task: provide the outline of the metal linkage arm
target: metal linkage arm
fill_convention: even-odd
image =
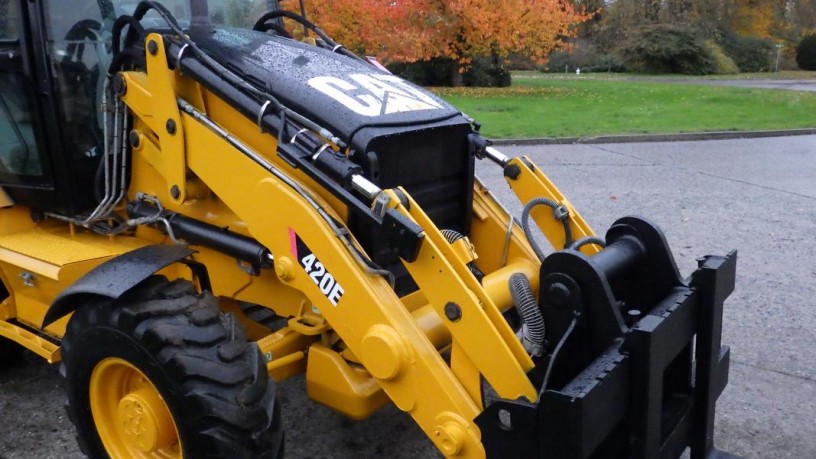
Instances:
[[[490,160],[503,168],[505,179],[524,206],[536,200],[543,201],[556,205],[554,209],[543,206],[531,209],[530,215],[553,247],[559,250],[579,241],[596,236],[594,232],[566,198],[541,170],[527,157],[509,158],[490,145],[488,141],[477,135],[471,135],[472,152],[477,158]],[[587,244],[580,247],[582,252],[589,255],[599,252],[601,247],[595,244]]]

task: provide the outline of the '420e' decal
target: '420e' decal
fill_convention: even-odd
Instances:
[[[293,255],[301,266],[327,299],[335,306],[337,306],[344,293],[342,286],[327,269],[325,265],[319,260],[294,231],[295,230],[289,229],[290,241],[290,247]]]

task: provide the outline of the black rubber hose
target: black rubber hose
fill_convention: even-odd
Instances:
[[[573,250],[578,250],[582,247],[589,244],[594,244],[604,248],[606,247],[606,241],[596,236],[588,236],[575,241],[566,248]]]
[[[336,46],[337,44],[334,40],[312,22],[300,15],[286,10],[277,10],[268,12],[261,16],[255,24],[253,30],[259,31],[268,20],[284,17],[298,22],[314,32],[330,46]]]
[[[514,273],[509,280],[509,286],[512,298],[517,310],[523,321],[522,334],[522,341],[529,353],[539,357],[543,351],[543,346],[545,338],[545,323],[543,317],[535,299],[531,286],[526,276],[520,273]]]
[[[285,10],[271,11],[263,15],[256,23],[252,29],[256,31],[263,31],[264,25],[268,20],[284,17],[291,19],[298,22],[306,28],[310,29],[324,41],[333,52],[337,52],[343,55],[360,61],[370,65],[370,63],[348,50],[343,46],[334,41],[332,38],[316,25],[301,15]]]
[[[267,23],[258,28],[254,30],[258,31],[263,32],[273,31],[280,36],[290,39],[294,39],[294,37],[285,29],[281,26],[277,24],[271,23]]]
[[[522,228],[535,253],[541,262],[546,256],[533,237],[533,235],[529,220],[531,211],[536,207],[540,205],[546,205],[554,210],[554,217],[563,223],[565,235],[565,249],[572,243],[572,233],[569,224],[569,213],[562,205],[548,198],[539,197],[532,200],[525,206],[522,215]],[[563,209],[564,212],[558,213],[559,209]]]

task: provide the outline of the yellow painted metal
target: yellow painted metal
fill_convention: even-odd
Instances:
[[[49,229],[37,229],[0,236],[0,261],[17,265],[36,273],[57,280],[60,268],[69,264],[115,256],[145,245],[143,242],[127,238],[104,238],[87,231],[71,233],[70,229],[66,226],[61,226]]]
[[[0,235],[6,235],[28,230],[32,229],[38,226],[31,220],[31,210],[27,207],[16,205],[16,206],[5,208],[0,208]]]
[[[330,324],[319,314],[310,311],[289,320],[288,327],[298,333],[308,336],[318,336],[331,330]]]
[[[300,366],[305,367],[307,351],[299,351],[282,357],[267,363],[267,373],[277,381],[283,380],[285,378],[276,378],[272,375],[283,373],[282,372],[294,374],[299,374],[303,372]],[[293,368],[297,365],[298,368],[294,369]]]
[[[0,303],[0,320],[5,321],[12,319],[16,317],[16,305],[15,307],[13,296],[9,295]],[[4,286],[9,284],[6,280],[4,275],[0,271],[0,280]]]
[[[306,370],[306,361],[291,358],[284,360],[288,356],[301,354],[320,337],[305,335],[294,331],[289,327],[285,327],[260,339],[257,343],[267,363],[268,372],[272,378],[279,382]]]
[[[314,344],[309,349],[308,365],[306,374],[308,395],[313,400],[329,407],[352,419],[364,419],[368,417],[388,402],[388,397],[368,371],[360,367],[353,367],[336,352],[320,344]]]
[[[499,310],[464,263],[451,254],[450,246],[430,219],[415,202],[408,197],[410,211],[404,208],[394,193],[389,191],[393,203],[400,212],[413,219],[426,231],[416,262],[404,264],[440,316],[445,316],[446,305],[453,302],[461,311],[461,318],[446,322],[455,342],[459,343],[470,359],[502,398],[512,399],[526,397],[533,402],[538,395],[525,374],[534,366],[532,361]],[[439,288],[439,278],[445,279],[444,288]],[[404,196],[409,194],[402,189]]]
[[[4,320],[0,320],[0,336],[11,340],[30,350],[46,360],[50,363],[55,363],[61,360],[59,346],[23,328]]]
[[[155,42],[157,52],[153,53],[149,52],[145,53],[147,70],[149,78],[150,91],[156,101],[164,102],[155,104],[153,108],[154,128],[153,132],[159,137],[161,147],[162,161],[164,168],[159,172],[166,180],[166,186],[170,191],[170,200],[177,204],[183,203],[187,197],[186,174],[187,173],[184,143],[185,132],[180,121],[180,112],[175,101],[177,96],[176,83],[176,78],[173,72],[168,71],[164,41],[160,34],[149,34],[146,39],[147,43]]]
[[[455,256],[462,262],[466,264],[475,261],[478,257],[474,246],[466,236],[457,240],[453,243],[449,244]]]
[[[493,300],[497,308],[503,312],[513,306],[513,301],[508,286],[510,276],[515,273],[520,273],[527,277],[534,292],[537,292],[539,284],[538,267],[528,260],[518,259],[513,263],[503,268],[488,274],[482,279],[482,284],[489,297]],[[438,350],[446,349],[451,343],[451,333],[434,306],[426,301],[424,305],[413,308],[411,312],[415,319],[418,326],[426,335]]]
[[[39,328],[48,308],[59,293],[96,266],[116,256],[146,245],[146,241],[129,237],[103,238],[86,231],[74,231],[67,225],[43,225],[43,227],[14,232],[0,236],[0,268],[13,305],[13,318],[33,328]],[[42,331],[59,339],[64,333],[68,317],[56,322]],[[30,341],[34,346],[31,350],[41,355],[45,352],[36,340]]]
[[[155,458],[182,458],[182,445],[176,424],[165,401],[155,386],[144,373],[132,364],[123,359],[111,357],[101,360],[92,371],[89,386],[90,408],[97,431],[107,452],[111,457],[140,459]]]
[[[538,167],[529,168],[532,163],[527,157],[515,157],[508,163],[509,167],[517,167],[521,173],[516,179],[506,176],[508,183],[523,204],[539,197],[548,198],[565,206],[569,211],[569,222],[574,240],[595,235],[590,227],[566,198],[544,174]],[[546,206],[538,206],[529,214],[555,249],[560,250],[564,248],[565,238],[563,224],[552,216],[552,209]],[[586,244],[581,250],[584,254],[591,255],[599,252],[600,248],[593,244]]]
[[[526,260],[537,265],[540,264],[525,237],[522,230],[515,223],[513,218],[478,178],[474,185],[473,216],[470,233],[470,239],[479,255],[476,265],[483,273],[490,273],[502,267],[515,260]],[[508,238],[508,228],[510,237]]]
[[[488,274],[483,278],[482,285],[487,294],[502,312],[513,306],[513,300],[509,288],[509,279],[513,274],[518,273],[523,274],[528,280],[533,291],[537,294],[539,287],[539,266],[529,260],[520,258],[507,265]]]
[[[454,341],[451,348],[451,369],[457,376],[464,386],[467,391],[480,408],[484,409],[484,401],[482,395],[482,383],[481,374],[479,369],[469,356],[467,351],[460,342]]]
[[[14,202],[2,188],[0,188],[0,208],[4,208],[13,206]]]
[[[415,309],[411,313],[415,320],[417,325],[423,332],[426,336],[433,344],[436,349],[441,350],[451,345],[451,335],[450,331],[445,325],[442,319],[437,312],[436,308],[430,304],[426,304],[425,306]]]

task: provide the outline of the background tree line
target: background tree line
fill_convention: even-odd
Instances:
[[[589,71],[623,71],[700,74],[771,71],[776,67],[776,44],[783,45],[779,64],[781,69],[796,69],[796,48],[806,36],[816,33],[816,0],[306,0],[308,16],[328,32],[359,53],[376,56],[395,71],[421,84],[446,85],[502,86],[510,84],[508,68],[538,69],[561,72],[579,67]],[[298,11],[299,0],[283,0],[284,8]]]
[[[565,67],[602,71],[632,70],[637,71],[703,74],[714,73],[756,72],[774,70],[776,65],[776,45],[782,45],[779,63],[781,69],[796,69],[796,49],[805,37],[816,33],[816,0],[577,0],[583,8],[597,12],[592,18],[579,26],[577,37],[573,43],[576,52],[571,55],[558,51],[551,56],[548,68],[553,71],[563,71]]]

